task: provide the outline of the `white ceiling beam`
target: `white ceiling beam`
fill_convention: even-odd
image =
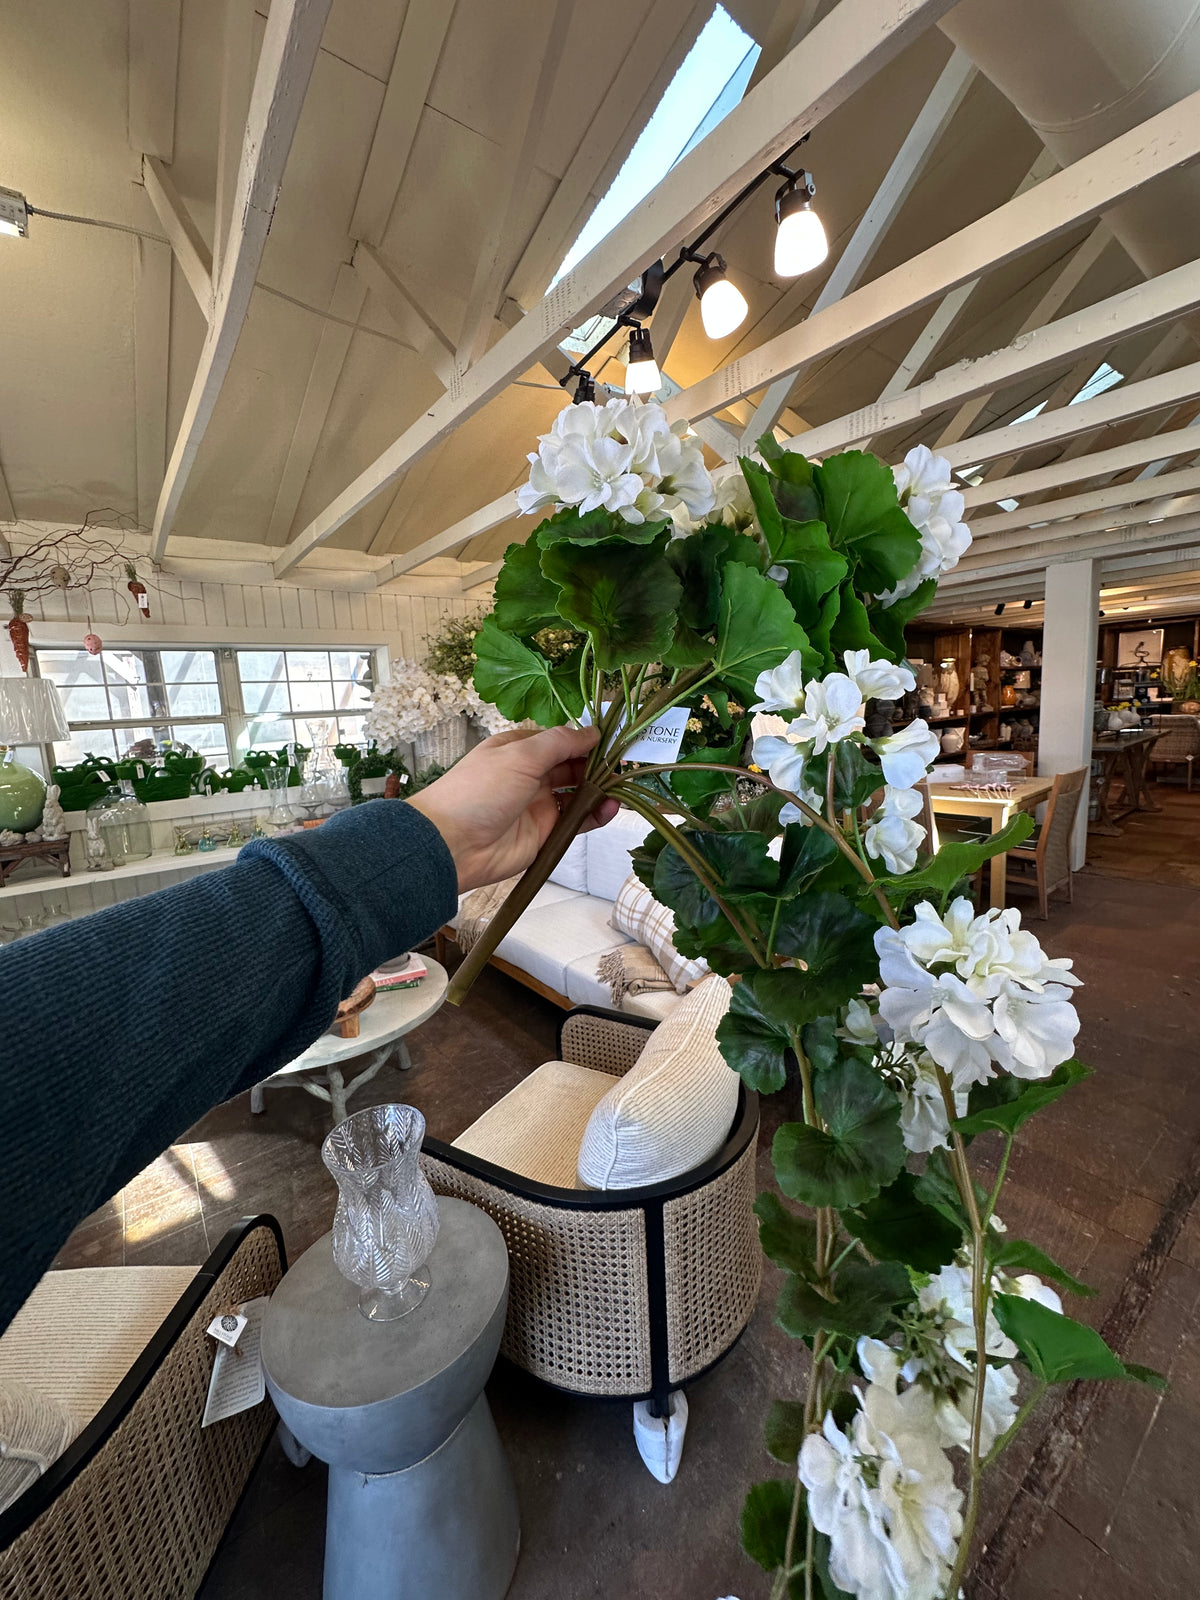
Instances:
[[[130,147],[139,153],[151,154],[170,164],[174,157],[175,93],[180,33],[181,0],[129,0],[128,29],[129,70],[128,83],[128,135]]]
[[[1060,460],[1047,467],[969,487],[964,492],[964,503],[968,510],[979,505],[993,504],[1005,499],[1040,493],[1089,478],[1124,471],[1150,462],[1159,463],[1193,450],[1200,450],[1200,426],[1191,426],[1068,460]]]
[[[223,28],[221,86],[213,240],[213,277],[220,277],[221,263],[234,224],[233,207],[253,79],[256,0],[226,0]]]
[[[1142,510],[1138,521],[1133,514],[1103,512],[1080,518],[1071,526],[1063,525],[1040,535],[1038,541],[1010,548],[968,554],[953,571],[939,581],[942,589],[954,589],[978,580],[981,575],[1018,572],[1045,564],[1050,559],[1071,559],[1101,550],[1117,555],[1141,549],[1173,548],[1200,531],[1200,496],[1186,495],[1173,500],[1162,509],[1163,515],[1150,520]]]
[[[1010,201],[750,353],[736,359],[671,402],[671,416],[704,416],[794,370],[816,357],[872,333],[989,268],[998,266],[1094,217],[1155,178],[1200,156],[1200,95],[1199,91],[1088,155],[1019,198]],[[868,433],[882,431],[873,422]],[[815,41],[824,23],[811,36]]]
[[[282,545],[288,538],[300,500],[355,331],[343,323],[357,320],[367,293],[361,279],[348,264],[340,266],[328,307],[330,315],[343,321],[324,321],[276,495],[266,539],[267,545]]]
[[[499,170],[490,176],[483,207],[490,220],[478,258],[457,348],[456,365],[463,372],[486,350],[511,266],[512,236],[522,211],[541,139],[553,86],[557,76],[572,19],[585,0],[544,0],[532,36],[545,41],[539,54],[530,48],[520,53],[524,68],[518,80],[505,85],[509,120],[498,158]]]
[[[1040,414],[1052,414],[1072,404],[1093,373],[1097,356],[1104,353],[1097,348],[1091,348],[1084,357],[1062,376],[1040,406]],[[1000,477],[1009,473],[1019,458],[1015,455],[1009,455],[991,464],[985,472],[984,477]]]
[[[142,175],[144,187],[179,265],[206,322],[212,322],[214,297],[211,256],[207,245],[176,189],[171,175],[160,159],[152,155],[144,155],[142,166]]]
[[[666,86],[711,14],[711,0],[702,0],[685,10],[679,0],[653,0],[629,49],[625,52],[593,118],[569,162],[508,281],[506,294],[526,310],[538,302],[583,226],[598,191],[621,166],[647,119],[639,114],[657,88]]]
[[[1105,223],[1101,221],[1060,267],[1032,309],[1023,320],[1013,337],[1015,341],[1053,321],[1061,309],[1105,251],[1114,241]],[[965,402],[946,426],[934,447],[938,450],[963,438],[986,407],[992,396],[985,392]]]
[[[134,305],[133,310],[136,490],[138,526],[143,529],[151,529],[166,467],[172,259],[170,248],[150,239],[134,239]]]
[[[1015,510],[980,519],[970,524],[975,541],[985,541],[988,549],[997,547],[997,537],[1018,529],[1030,530],[1048,524],[1056,524],[1061,520],[1155,499],[1161,495],[1200,490],[1200,473],[1194,468],[1186,468],[1149,480],[1137,479],[1077,495],[1054,500],[1025,503]]]
[[[332,0],[274,0],[267,22],[253,88],[234,203],[237,221],[216,287],[213,314],[163,484],[154,525],[151,554],[158,561],[164,553],[185,488],[214,411],[245,320],[279,192],[279,188]]]
[[[1193,340],[1184,324],[1177,324],[1168,330],[1125,380],[1127,386],[1156,375],[1172,365],[1182,354],[1193,351]],[[1067,446],[1064,455],[1069,458],[1087,453],[1095,439],[1095,434],[1080,436]]]
[[[945,65],[853,233],[818,294],[811,310],[813,316],[851,292],[864,276],[876,252],[961,105],[978,71],[964,51],[956,49]],[[772,384],[757,406],[740,442],[743,453],[751,451],[760,437],[775,426],[804,367],[800,367]],[[799,280],[782,294],[789,323],[802,308],[805,290]]]
[[[456,0],[409,0],[350,225],[350,236],[377,247],[382,244],[412,150],[421,117],[455,9]]]
[[[502,559],[487,564],[482,568],[464,576],[461,581],[461,589],[464,594],[494,582],[504,564]]]
[[[540,358],[542,352],[602,305],[640,268],[714,216],[762,170],[839,105],[919,33],[946,12],[953,0],[842,0],[808,37],[650,192],[632,212],[436,402],[432,405],[295,538],[276,564],[281,577],[401,475],[418,458],[452,432]],[[705,411],[719,410],[726,394]]]
[[[8,483],[3,468],[2,462],[0,462],[0,523],[15,523],[17,519]]]
[[[381,586],[401,577],[435,556],[446,554],[520,514],[515,490],[503,495],[414,548],[395,557],[388,566],[380,571],[378,581]]]
[[[915,381],[955,322],[982,281],[981,277],[975,278],[950,291],[936,308],[879,396],[880,404],[903,392]],[[1058,162],[1044,149],[1015,190],[1012,197],[1016,199],[1057,170]]]
[[[410,347],[421,356],[444,388],[449,388],[455,372],[455,352],[453,343],[432,318],[419,304],[405,286],[397,270],[370,244],[361,241],[354,252],[353,265],[363,284],[378,300]]]
[[[955,364],[881,405],[877,404],[819,426],[800,436],[794,445],[808,455],[823,456],[913,424],[975,394],[990,393],[1006,385],[1062,365],[1081,353],[1106,347],[1127,334],[1179,316],[1200,305],[1200,262],[1194,262],[1134,287],[1024,336],[1017,342],[985,356]],[[980,437],[991,438],[991,434],[961,441],[940,451],[954,467],[988,459],[974,448]],[[1014,435],[1027,425],[1021,422],[995,432]],[[1054,409],[1031,421],[1052,421]]]

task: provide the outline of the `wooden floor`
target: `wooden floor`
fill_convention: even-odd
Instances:
[[[1118,877],[1170,884],[1187,884],[1200,888],[1200,781],[1190,794],[1181,783],[1163,783],[1150,785],[1152,800],[1162,808],[1157,812],[1134,812],[1121,823],[1122,833],[1116,838],[1089,833],[1086,870]]]

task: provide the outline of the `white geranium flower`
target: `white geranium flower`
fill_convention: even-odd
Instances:
[[[805,688],[803,709],[790,726],[790,730],[798,739],[810,743],[813,754],[820,754],[831,744],[839,742],[862,730],[865,724],[862,712],[862,696],[855,681],[843,674],[832,673],[823,680],[812,680]]]
[[[1025,1274],[1010,1276],[1001,1273],[996,1276],[995,1288],[997,1292],[1037,1302],[1057,1314],[1062,1314],[1062,1302],[1057,1292],[1034,1274]]]
[[[909,668],[881,660],[871,660],[869,649],[844,651],[845,672],[857,683],[863,699],[875,698],[897,700],[905,693],[915,689],[915,677]]]
[[[985,1455],[1010,1428],[1017,1415],[1018,1374],[1012,1366],[996,1366],[989,1363],[986,1368],[984,1383],[984,1400],[979,1443],[981,1453]],[[951,1388],[935,1394],[935,1415],[944,1447],[954,1446],[969,1451],[974,1408],[975,1374],[973,1360],[969,1374]]]
[[[903,941],[904,930],[881,928],[874,934],[884,988],[879,1001],[880,1014],[898,1040],[919,1045],[949,1074],[956,1092],[994,1076],[990,1046],[995,1030],[990,1007],[953,973],[931,974],[914,960]]]
[[[860,998],[854,998],[848,1003],[843,1014],[842,1025],[836,1030],[837,1035],[859,1045],[864,1045],[874,1048],[879,1044],[879,1035],[875,1019],[868,1004]]]
[[[809,1513],[816,1528],[831,1537],[830,1573],[838,1587],[865,1600],[938,1600],[952,1565],[962,1526],[960,1495],[948,1459],[939,1446],[931,1396],[916,1385],[897,1395],[892,1384],[870,1383],[860,1394],[861,1407],[844,1433],[828,1413],[820,1433],[806,1437],[799,1457],[799,1475],[808,1492]]]
[[[879,757],[887,782],[898,788],[910,788],[923,779],[940,750],[939,740],[923,719],[916,719],[900,731],[871,741],[871,746]]]
[[[1055,1068],[1073,1056],[1075,1039],[1080,1025],[1077,1011],[1067,998],[1069,991],[1065,986],[1050,983],[1039,994],[1023,989],[1013,979],[1007,979],[993,1006],[996,1032],[1007,1047],[1001,1062],[1014,1076],[1024,1079],[1040,1079],[1050,1076]]]
[[[929,1318],[950,1360],[973,1374],[976,1345],[972,1292],[972,1274],[969,1266],[959,1262],[942,1268],[919,1292],[918,1305]],[[986,1355],[1002,1360],[1011,1360],[1019,1354],[1017,1345],[1004,1334],[989,1305],[985,1326]]]
[[[949,1121],[936,1072],[936,1064],[928,1052],[922,1052],[916,1059],[912,1084],[901,1091],[901,1108],[900,1125],[906,1149],[914,1153],[928,1153],[935,1149],[950,1147]],[[956,1116],[964,1116],[968,1108],[968,1091],[953,1091]]]
[[[765,713],[800,710],[803,706],[805,695],[802,654],[798,649],[790,653],[777,667],[761,673],[756,680],[755,691],[760,698],[759,702],[751,707],[752,711]]]
[[[719,513],[719,520],[725,525],[740,531],[744,531],[756,525],[756,513],[750,489],[743,473],[739,470],[735,470],[714,481],[714,513]]]
[[[788,801],[779,811],[779,822],[783,827],[791,823],[799,823],[803,826],[811,826],[814,820],[796,804]],[[819,814],[822,810],[823,796],[814,789],[803,786],[792,790],[803,803]]]
[[[893,467],[893,475],[902,506],[921,537],[921,549],[917,565],[893,590],[878,597],[886,607],[913,593],[920,583],[931,577],[936,578],[954,567],[971,544],[971,534],[962,519],[965,504],[962,492],[953,486],[949,462],[922,445],[909,452],[901,466]]]
[[[914,821],[923,809],[923,797],[911,789],[900,789],[889,785],[884,786],[884,799],[873,815],[864,837],[865,847],[870,856],[883,859],[888,871],[894,874],[905,874],[916,866],[917,852],[926,835],[924,826]]]
[[[555,479],[559,497],[564,504],[576,506],[582,514],[600,508],[625,514],[627,520],[639,522],[643,520],[634,503],[645,486],[641,478],[630,470],[633,452],[628,445],[609,437],[596,437],[589,440],[565,440],[555,455],[551,471]]]

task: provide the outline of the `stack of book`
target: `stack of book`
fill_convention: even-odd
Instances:
[[[427,975],[427,968],[420,956],[410,953],[406,953],[383,964],[370,975],[374,982],[377,991],[383,992],[416,987]]]

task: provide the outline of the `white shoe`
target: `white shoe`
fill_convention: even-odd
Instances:
[[[634,1402],[634,1434],[638,1451],[651,1474],[664,1485],[672,1482],[678,1471],[688,1419],[688,1403],[682,1389],[670,1395],[670,1416],[652,1417],[647,1401]]]

